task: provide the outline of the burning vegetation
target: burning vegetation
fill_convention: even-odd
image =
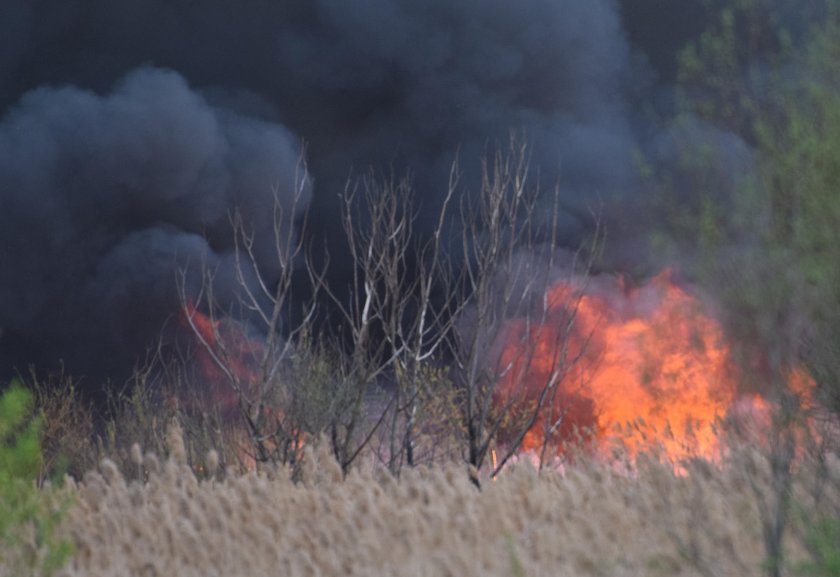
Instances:
[[[716,457],[717,443],[716,424],[728,414],[738,395],[738,385],[721,325],[705,313],[700,302],[674,283],[671,272],[666,270],[641,286],[627,289],[620,277],[593,285],[575,300],[575,310],[568,310],[569,296],[575,289],[568,282],[559,282],[550,288],[545,298],[558,306],[549,306],[548,323],[528,329],[520,322],[511,323],[502,362],[515,358],[505,381],[524,379],[531,390],[540,390],[562,364],[567,364],[551,401],[525,438],[523,449],[539,452],[546,443],[575,442],[575,430],[602,450],[617,439],[624,440],[631,456],[642,450],[660,449],[675,462],[689,456]],[[525,359],[517,351],[526,330],[525,339],[535,351]],[[506,387],[503,383],[499,395],[504,396]]]
[[[757,430],[768,426],[770,403],[760,395],[741,391],[740,374],[722,327],[703,304],[674,281],[672,271],[666,270],[638,286],[627,287],[621,276],[606,276],[588,284],[559,280],[545,292],[546,314],[538,321],[517,319],[505,322],[500,338],[505,343],[499,356],[498,383],[493,389],[494,405],[502,408],[515,396],[521,412],[533,411],[535,416],[515,450],[544,460],[562,456],[569,450],[584,450],[607,457],[618,445],[631,460],[640,452],[654,452],[672,464],[699,457],[719,463],[721,455],[722,428],[733,423]],[[234,408],[237,398],[225,382],[234,381],[233,390],[248,396],[258,395],[259,371],[254,368],[263,345],[259,339],[247,336],[244,328],[227,318],[225,327],[187,303],[181,323],[194,332],[199,376],[205,387],[201,402],[220,407]],[[811,397],[814,380],[801,366],[789,378],[789,391],[804,400]],[[511,443],[520,430],[502,428],[497,443]]]
[[[0,491],[44,499],[42,508],[8,497],[0,501],[29,515],[19,528],[0,523],[0,575],[47,562],[55,529],[76,548],[62,575],[186,574],[393,575],[836,575],[840,524],[840,213],[836,190],[840,159],[840,7],[836,0],[743,2],[699,0],[708,30],[686,39],[670,73],[678,86],[662,84],[620,29],[632,2],[557,0],[436,2],[419,10],[415,0],[384,0],[365,3],[241,0],[237,5],[248,31],[233,29],[225,1],[155,10],[144,0],[108,26],[112,10],[50,10],[51,0],[30,9],[13,0],[8,21],[24,32],[0,36],[13,49],[0,65],[0,188],[8,198],[0,217],[0,293],[0,371],[40,364],[109,377],[135,369],[124,391],[108,383],[91,406],[70,377],[46,382],[36,368],[28,377],[38,411],[14,398],[6,411],[32,427],[9,426],[3,441],[28,459],[24,480],[7,474],[14,458],[0,458]],[[70,29],[97,46],[68,46],[62,66],[35,67],[50,60],[29,38],[56,52],[66,27],[34,24],[42,12],[76,16]],[[145,52],[155,34],[127,33],[132,25],[166,36],[159,51]],[[46,482],[68,473],[66,499]],[[632,283],[621,272],[662,270]],[[64,88],[64,70],[87,81]],[[89,65],[110,62],[100,79]],[[179,23],[197,35],[171,34]],[[146,60],[169,68],[133,67]]]

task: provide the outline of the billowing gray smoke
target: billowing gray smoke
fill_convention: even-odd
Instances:
[[[471,184],[470,172],[484,152],[505,140],[510,129],[525,131],[546,186],[561,182],[566,213],[560,238],[575,243],[587,225],[580,217],[592,203],[622,201],[638,191],[633,153],[646,145],[634,100],[646,97],[651,73],[627,43],[616,3],[610,0],[222,0],[195,2],[164,0],[2,0],[0,16],[0,373],[32,363],[48,367],[63,359],[72,373],[121,374],[177,310],[175,272],[191,262],[208,262],[224,272],[231,251],[228,214],[238,206],[258,231],[265,229],[274,187],[279,187],[282,202],[289,202],[301,142],[305,142],[313,184],[309,235],[339,252],[337,195],[351,171],[411,169],[423,209],[434,210],[452,159],[459,153]]]
[[[289,183],[279,196],[290,211],[295,205],[293,190],[298,153],[295,139],[281,126],[212,107],[175,73],[143,68],[131,73],[105,98],[77,88],[43,88],[28,93],[7,113],[0,128],[0,190],[4,191],[0,223],[0,325],[3,329],[2,361],[9,366],[25,361],[48,366],[63,358],[73,367],[123,372],[168,318],[178,310],[175,273],[186,268],[198,273],[202,265],[223,269],[232,245],[228,216],[238,206],[266,247],[273,244],[272,207],[275,184]],[[265,258],[262,265],[269,268],[273,259]]]

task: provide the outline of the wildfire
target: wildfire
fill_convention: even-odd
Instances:
[[[673,281],[670,270],[665,270],[642,286],[628,289],[621,278],[599,279],[582,292],[570,282],[557,282],[546,294],[547,311],[544,317],[509,321],[500,340],[499,366],[501,375],[495,393],[495,407],[516,407],[502,425],[501,439],[509,439],[540,403],[541,411],[522,441],[523,451],[539,454],[562,452],[566,443],[582,440],[605,455],[618,439],[632,459],[641,451],[655,449],[674,462],[697,455],[716,461],[720,453],[718,424],[724,417],[761,424],[769,421],[769,405],[760,396],[739,392],[739,380],[721,324],[696,299]],[[191,305],[184,308],[182,320],[200,343],[195,357],[216,402],[234,407],[230,384],[242,391],[259,382],[255,363],[263,349],[260,341],[249,338],[241,324],[210,318]],[[806,400],[814,381],[803,368],[790,373],[789,390]],[[284,418],[280,410],[270,415],[279,422]]]
[[[567,439],[574,429],[589,429],[597,446],[605,450],[613,439],[621,437],[631,457],[644,448],[658,447],[675,460],[694,454],[714,458],[717,449],[716,420],[725,416],[737,397],[736,379],[731,368],[730,353],[719,322],[704,313],[698,301],[674,283],[668,269],[641,287],[626,291],[620,278],[613,286],[593,288],[577,298],[570,284],[561,281],[550,289],[546,301],[551,303],[546,325],[526,330],[522,321],[514,322],[508,329],[501,363],[514,366],[503,377],[498,393],[503,396],[520,391],[534,403],[553,376],[559,384],[547,399],[542,415],[524,438],[524,450],[539,451],[550,432],[554,442]]]
[[[249,410],[265,391],[261,390],[261,376],[257,367],[265,352],[262,340],[250,336],[244,325],[230,318],[217,319],[202,312],[190,302],[181,311],[181,326],[191,334],[193,343],[192,354],[200,381],[192,384],[200,386],[200,391],[183,401],[187,409],[202,411],[220,411],[228,433],[232,435],[236,459],[240,466],[248,470],[256,470],[258,463],[252,437],[254,432],[244,427],[240,419],[243,403]],[[285,437],[266,434],[262,440],[265,450],[300,454],[307,439],[306,433],[292,426]],[[281,407],[274,405],[275,398],[263,398],[262,412],[266,423],[260,433],[269,431],[276,433],[288,425]]]
[[[250,386],[258,379],[253,365],[261,351],[261,344],[258,340],[249,338],[243,327],[231,321],[224,322],[210,317],[200,311],[192,303],[188,303],[181,312],[181,324],[193,333],[197,344],[195,356],[200,366],[202,377],[214,384],[220,384],[225,378],[236,380],[238,386]]]
[[[185,408],[201,412],[220,412],[228,421],[235,421],[240,408],[238,394],[252,395],[259,381],[257,367],[263,345],[259,339],[249,337],[244,326],[231,319],[218,319],[204,313],[189,301],[181,311],[179,322],[189,344],[189,354],[194,372],[188,379],[189,387],[185,389],[179,402]]]

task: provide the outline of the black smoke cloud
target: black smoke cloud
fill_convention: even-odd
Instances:
[[[78,88],[42,88],[28,93],[6,113],[0,129],[0,188],[3,192],[3,210],[0,216],[0,320],[3,331],[2,362],[13,367],[24,361],[47,367],[64,358],[72,368],[122,373],[178,307],[176,272],[186,269],[198,272],[203,264],[230,271],[231,236],[228,232],[230,213],[238,206],[265,247],[272,244],[271,208],[275,189],[288,211],[295,208],[294,185],[298,154],[296,140],[281,126],[212,107],[175,72],[139,68],[117,84],[112,93],[102,97]],[[189,276],[186,283],[193,289],[200,279]],[[269,271],[273,259],[264,258],[262,264]]]
[[[586,207],[603,202],[618,207],[640,191],[633,155],[646,147],[650,132],[637,112],[654,87],[656,72],[628,41],[624,23],[639,23],[629,34],[655,48],[657,32],[628,0],[620,6],[611,0],[310,0],[208,0],[201,2],[162,0],[3,0],[0,10],[0,328],[0,362],[5,370],[31,363],[51,367],[61,358],[71,371],[103,375],[124,371],[176,308],[175,271],[199,260],[229,269],[230,248],[227,214],[239,205],[258,231],[265,231],[273,186],[288,200],[301,140],[305,141],[313,188],[308,236],[340,254],[337,196],[351,172],[411,170],[423,210],[434,211],[454,156],[463,158],[467,187],[475,185],[474,172],[479,157],[516,130],[526,133],[545,185],[562,184],[565,213],[559,238],[573,245],[586,229]],[[670,60],[657,67],[667,73]]]

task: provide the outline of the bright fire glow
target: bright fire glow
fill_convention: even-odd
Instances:
[[[577,301],[569,284],[562,282],[553,286],[547,295],[550,308],[546,325],[526,330],[523,321],[515,321],[509,328],[501,366],[512,366],[499,385],[500,398],[520,391],[534,402],[553,374],[562,374],[553,404],[546,402],[544,413],[524,438],[524,449],[540,452],[547,427],[558,424],[552,437],[554,442],[567,439],[575,428],[591,430],[598,447],[605,450],[616,436],[624,437],[623,442],[632,457],[641,449],[658,446],[673,460],[695,454],[715,458],[718,440],[713,427],[735,402],[737,389],[731,368],[730,355],[720,323],[704,313],[698,301],[674,283],[667,270],[640,287],[626,291],[620,278],[610,287],[593,287]],[[570,302],[574,305],[574,316],[569,316]]]
[[[249,337],[245,326],[230,318],[216,319],[203,313],[190,302],[181,311],[181,325],[194,336],[193,356],[198,370],[200,393],[187,400],[188,408],[200,410],[218,410],[226,420],[235,441],[236,458],[240,466],[248,470],[256,470],[257,464],[251,433],[243,426],[240,419],[244,404],[248,411],[259,398],[261,378],[258,366],[265,353],[264,343],[258,338]],[[279,438],[266,435],[262,441],[268,451],[283,450],[275,444],[279,441],[290,443],[290,451],[299,454],[308,437],[303,431],[293,427],[288,433],[288,438]],[[286,426],[284,413],[272,404],[275,399],[266,397],[262,410],[266,421],[264,431],[281,430],[281,425]]]
[[[223,322],[212,318],[201,312],[190,302],[182,311],[181,324],[190,329],[198,340],[195,356],[199,363],[203,377],[211,383],[219,385],[226,379],[235,378],[237,386],[246,388],[256,382],[257,376],[254,366],[258,356],[262,351],[262,345],[258,340],[249,338],[242,327],[232,321]],[[221,365],[226,368],[228,375],[223,371]]]

